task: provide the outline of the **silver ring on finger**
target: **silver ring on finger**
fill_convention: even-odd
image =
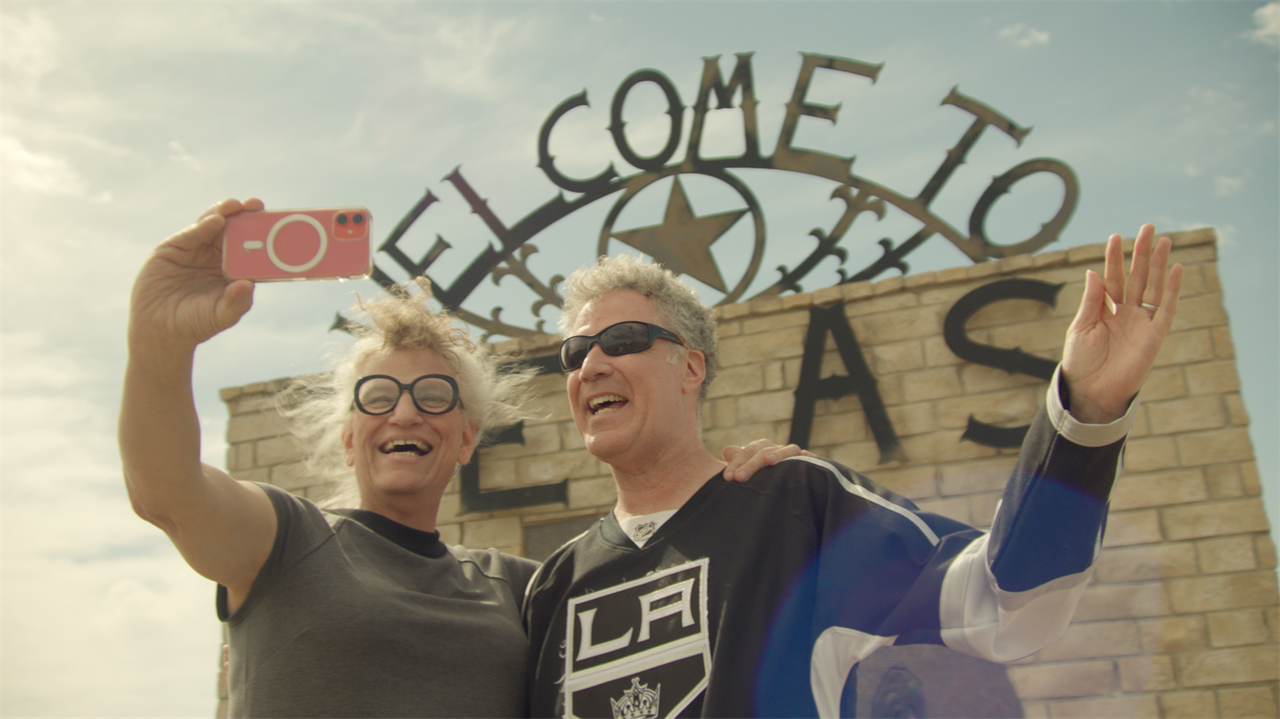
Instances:
[[[1143,309],[1148,310],[1155,313],[1160,308],[1156,305],[1145,302],[1141,302],[1139,306]]]

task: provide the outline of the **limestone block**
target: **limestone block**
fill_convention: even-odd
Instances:
[[[496,445],[481,449],[481,455],[484,460],[492,459],[496,461],[511,459],[555,452],[561,450],[561,439],[557,424],[525,424],[522,429],[523,443],[512,443]]]
[[[784,368],[786,364],[782,361],[767,362],[763,367],[764,375],[764,389],[772,391],[788,388],[794,389],[796,385],[788,383]],[[747,390],[740,390],[745,394]]]
[[[1104,551],[1099,558],[1096,573],[1097,579],[1102,582],[1111,583],[1191,576],[1198,573],[1196,549],[1192,543],[1174,543],[1159,545],[1150,545],[1122,548],[1110,548]]]
[[[743,335],[727,338],[720,343],[720,364],[727,368],[790,357],[799,357],[803,355],[807,326],[782,329],[757,335]]]
[[[871,437],[864,412],[849,412],[833,415],[815,416],[810,435],[810,445],[815,447],[828,446],[864,441]]]
[[[1242,397],[1238,393],[1224,395],[1223,400],[1226,407],[1229,424],[1236,426],[1247,426],[1250,422],[1248,412],[1244,405]]]
[[[1216,327],[1211,329],[1211,338],[1214,354],[1217,358],[1232,359],[1235,357],[1233,340],[1231,336],[1229,327]]]
[[[1255,551],[1255,538],[1247,534],[1229,537],[1206,539],[1196,543],[1201,573],[1208,574],[1258,570],[1259,565]]]
[[[1209,329],[1195,329],[1181,332],[1172,332],[1167,336],[1155,361],[1155,366],[1162,367],[1181,365],[1212,360],[1216,355]]]
[[[744,423],[757,423],[790,420],[794,412],[795,396],[792,391],[784,391],[770,392],[741,396],[737,400],[737,409],[738,421]]]
[[[1156,435],[1180,433],[1197,430],[1205,430],[1223,427],[1227,424],[1227,417],[1221,397],[1215,394],[1148,403],[1151,432]]]
[[[1035,300],[1016,298],[1003,300],[987,305],[975,313],[966,321],[965,326],[968,330],[990,327],[1022,326],[1028,323],[1042,321],[1050,315],[1050,306]],[[1058,339],[1059,344],[1064,339],[1060,335]]]
[[[937,306],[925,306],[851,318],[851,324],[861,344],[867,346],[914,339],[921,339],[941,334],[945,310]]]
[[[796,327],[807,327],[810,320],[810,313],[807,309],[784,312],[741,320],[742,334],[751,335],[768,332],[776,329]]]
[[[1054,719],[1156,719],[1161,716],[1156,696],[1121,696],[1117,697],[1060,702],[1053,703],[1051,711]]]
[[[966,497],[957,497],[953,498],[923,499],[915,503],[923,511],[930,512],[950,518],[968,525],[973,526],[974,522],[970,514],[971,506]]]
[[[1198,687],[1270,681],[1274,683],[1280,676],[1280,655],[1272,644],[1262,646],[1215,650],[1176,656],[1177,669],[1183,686]]]
[[[1236,464],[1205,467],[1205,475],[1210,497],[1214,499],[1223,499],[1238,498],[1246,496],[1243,478],[1240,465]]]
[[[849,317],[872,315],[915,307],[920,305],[918,294],[911,292],[894,292],[886,294],[877,294],[870,298],[848,303],[846,307],[846,312]]]
[[[294,461],[301,459],[302,453],[293,438],[288,436],[260,440],[254,443],[254,449],[255,465],[260,468],[267,467]]]
[[[473,549],[514,545],[520,545],[523,540],[523,528],[519,517],[506,517],[508,518],[467,521],[462,522],[462,544]]]
[[[1098,584],[1089,586],[1083,595],[1074,617],[1074,621],[1098,621],[1114,619],[1157,617],[1169,614],[1172,609],[1164,582],[1144,582],[1124,585],[1114,585]]]
[[[1244,533],[1268,531],[1268,523],[1262,503],[1258,498],[1243,499],[1174,506],[1162,509],[1162,520],[1166,536],[1171,540],[1188,539]]]
[[[1057,662],[1067,660],[1095,659],[1105,657],[1115,657],[1138,654],[1142,650],[1137,623],[1132,620],[1102,622],[1075,622],[1070,625],[1063,637],[1036,654],[1037,662]]]
[[[1188,368],[1180,367],[1166,367],[1153,369],[1149,374],[1141,389],[1141,402],[1145,404],[1150,402],[1181,397],[1188,395],[1188,388],[1185,373]]]
[[[1116,484],[1111,496],[1111,510],[1115,511],[1204,501],[1210,497],[1205,479],[1205,471],[1198,468],[1184,470],[1176,470],[1143,474],[1122,474]]]
[[[1003,369],[974,364],[965,364],[961,370],[961,378],[964,391],[969,394],[976,394],[1032,385],[1040,387],[1042,397],[1049,383],[1037,377],[1009,372]]]
[[[1210,644],[1213,648],[1231,647],[1261,644],[1267,642],[1270,638],[1264,612],[1261,608],[1212,613],[1207,615]]]
[[[1177,468],[1179,463],[1176,438],[1169,436],[1157,436],[1130,440],[1126,443],[1123,461],[1123,468],[1126,473],[1136,473]]]
[[[1158,512],[1154,510],[1139,510],[1122,512],[1113,511],[1109,514],[1103,543],[1105,548],[1150,544],[1163,541],[1164,537],[1160,525]]]
[[[891,490],[909,499],[916,501],[932,498],[938,496],[937,478],[937,468],[933,466],[910,467],[892,470],[871,471],[866,473],[870,478]]]
[[[904,398],[909,402],[916,402],[956,396],[963,392],[957,371],[954,367],[940,367],[904,373]]]
[[[1009,667],[1008,672],[1010,682],[1021,699],[1044,699],[1091,696],[1111,694],[1118,688],[1118,677],[1113,661],[1087,661],[1082,662],[1043,664]],[[1057,709],[1058,705],[1054,705],[1054,717],[1058,716]]]
[[[919,340],[909,340],[870,347],[866,352],[866,358],[873,374],[877,377],[884,374],[922,369],[926,366],[925,361],[923,343]]]
[[[708,403],[710,407],[704,406],[703,413],[704,418],[711,417],[712,426],[724,428],[735,427],[738,423],[736,404],[737,400],[731,397],[727,397]]]
[[[897,435],[901,437],[933,432],[939,429],[937,422],[937,414],[932,403],[926,402],[889,407],[887,411],[891,423]]]
[[[228,444],[281,436],[289,433],[289,426],[284,417],[273,411],[271,412],[259,412],[235,416],[228,422],[226,440]]]
[[[523,483],[532,484],[539,484],[559,481],[567,478],[574,479],[589,477],[598,474],[597,460],[585,449],[531,457],[519,459],[519,473]]]
[[[450,545],[462,545],[462,528],[461,524],[455,523],[450,524],[437,524],[436,528],[439,533],[441,542]]]
[[[482,455],[480,462],[480,491],[495,489],[511,488],[520,485],[518,467],[517,459],[497,459]]]
[[[1174,690],[1178,688],[1173,659],[1168,656],[1138,656],[1121,658],[1117,662],[1120,674],[1121,689],[1126,692],[1149,692]]]
[[[966,495],[984,492],[999,492],[1003,490],[1008,481],[1013,463],[1003,458],[959,464],[944,464],[939,469],[939,488],[942,496]]]
[[[1275,573],[1268,571],[1256,571],[1248,573],[1225,575],[1214,575],[1183,579],[1170,580],[1168,585],[1172,608],[1179,613],[1207,612],[1250,607],[1264,607],[1277,604],[1279,598]]]
[[[965,364],[964,360],[955,355],[942,336],[924,338],[922,343],[924,351],[926,366],[931,367],[951,366]]]
[[[1045,399],[1045,387],[1038,384],[1003,391],[955,396],[936,402],[939,427],[962,429],[966,427],[970,416],[979,421],[999,426],[1017,426],[1030,424]],[[910,392],[912,380],[908,377],[904,383]]]
[[[1227,359],[1192,364],[1182,368],[1185,375],[1188,392],[1193,395],[1216,394],[1232,393],[1240,391],[1240,385],[1235,360]],[[1144,396],[1147,389],[1144,385]]]
[[[1259,567],[1266,569],[1275,569],[1277,565],[1277,555],[1274,543],[1269,535],[1263,535],[1255,537],[1255,543],[1257,554]]]
[[[1227,718],[1253,719],[1261,717],[1275,717],[1279,715],[1274,686],[1257,686],[1217,690],[1218,700],[1222,717]]]
[[[1183,691],[1166,693],[1159,696],[1159,703],[1162,715],[1166,719],[1206,719],[1218,716],[1216,699],[1214,691]]]
[[[569,507],[573,509],[600,508],[602,512],[610,509],[616,502],[616,486],[612,477],[598,477],[584,480],[570,481],[568,489]]]
[[[1172,616],[1141,620],[1139,624],[1143,653],[1147,655],[1159,655],[1202,650],[1209,648],[1206,622],[1203,615],[1186,615],[1184,616]]]
[[[1177,332],[1193,328],[1203,328],[1223,325],[1227,324],[1227,318],[1223,307],[1221,295],[1213,294],[1196,296],[1180,297],[1177,308],[1177,313],[1174,318],[1171,332]]]

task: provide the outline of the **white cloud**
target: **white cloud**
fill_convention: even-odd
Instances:
[[[15,81],[33,85],[45,75],[57,67],[57,40],[53,27],[43,15],[29,11],[25,18],[8,14],[0,15],[0,63],[6,83]]]
[[[168,159],[173,162],[190,168],[197,171],[202,170],[202,165],[198,159],[188,151],[180,142],[173,140],[168,143],[169,152]]]
[[[1018,23],[1002,28],[999,32],[999,37],[1012,43],[1019,47],[1029,47],[1049,44],[1050,36],[1048,32],[1035,29],[1022,23]]]
[[[1252,41],[1276,47],[1280,41],[1280,3],[1274,0],[1258,8],[1253,15],[1253,20],[1256,27],[1242,34],[1242,36]]]
[[[84,182],[65,158],[50,154],[42,154],[28,149],[20,140],[10,137],[0,137],[0,173],[6,182],[21,188],[47,194],[66,195],[82,195],[85,190]]]
[[[1215,189],[1215,194],[1220,197],[1228,196],[1236,193],[1240,191],[1244,184],[1244,180],[1240,178],[1217,176],[1214,181]]]

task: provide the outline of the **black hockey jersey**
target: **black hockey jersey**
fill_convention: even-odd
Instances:
[[[1117,475],[1126,427],[1103,434],[1059,431],[1068,421],[1051,389],[1051,406],[1034,420],[989,534],[929,512],[846,467],[818,458],[796,457],[765,469],[743,485],[712,478],[639,549],[610,515],[553,554],[535,576],[526,595],[525,619],[530,639],[530,698],[533,717],[840,716],[842,691],[855,663],[888,644],[935,643],[993,661],[1011,661],[1035,653],[1064,632],[1100,549],[1108,496]]]

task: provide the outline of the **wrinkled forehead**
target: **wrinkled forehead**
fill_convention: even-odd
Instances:
[[[632,290],[621,290],[607,293],[587,302],[574,321],[571,335],[593,335],[610,326],[624,321],[636,321],[661,324],[661,314],[656,304],[649,298]]]
[[[441,374],[456,377],[457,371],[448,360],[434,349],[411,349],[401,348],[385,352],[377,352],[367,358],[359,369],[357,377],[379,374],[392,376],[406,383],[426,374]]]

